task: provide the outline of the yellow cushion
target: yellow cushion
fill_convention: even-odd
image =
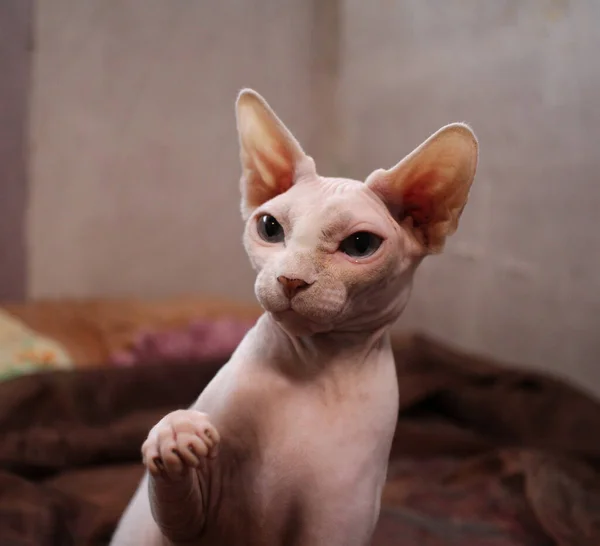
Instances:
[[[73,363],[68,353],[60,344],[49,338],[42,336],[8,313],[0,310],[0,380],[15,376],[42,370],[57,369],[68,369],[73,367]]]

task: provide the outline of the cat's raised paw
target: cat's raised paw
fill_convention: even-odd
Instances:
[[[218,447],[220,440],[219,434],[205,413],[193,410],[177,410],[167,415],[152,428],[141,449],[144,464],[152,476],[175,480],[180,478],[191,468],[199,468],[205,458],[214,458],[217,454]]]

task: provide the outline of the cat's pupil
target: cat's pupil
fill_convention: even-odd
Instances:
[[[363,254],[368,251],[371,240],[371,234],[366,232],[360,232],[354,235],[353,234],[354,240],[354,246],[358,253]]]
[[[359,258],[363,258],[372,255],[380,246],[382,242],[381,238],[369,232],[364,231],[362,232],[356,232],[345,239],[340,245],[340,250],[349,256]]]
[[[263,217],[263,221],[265,226],[265,231],[267,236],[271,237],[276,236],[280,228],[280,226],[276,219],[273,216],[267,215]]]
[[[271,215],[264,215],[259,218],[258,227],[258,232],[262,239],[268,242],[274,243],[283,241],[284,237],[283,227],[279,223],[276,218]]]

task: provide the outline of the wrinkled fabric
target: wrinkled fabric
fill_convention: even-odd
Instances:
[[[149,330],[140,332],[129,346],[113,354],[111,360],[115,365],[128,366],[169,361],[174,362],[207,359],[225,359],[232,353],[248,331],[254,324],[249,321],[242,321],[231,319],[220,319],[216,320],[198,319],[191,322],[183,328],[166,330]]]
[[[449,544],[487,546],[599,545],[600,480],[599,473],[600,449],[600,403],[565,382],[545,375],[516,369],[456,351],[421,335],[397,345],[396,354],[400,392],[400,407],[387,484],[373,545],[423,546]],[[34,374],[0,383],[0,544],[10,546],[105,545],[142,475],[140,447],[151,427],[167,412],[190,405],[225,361],[199,359],[185,362]]]

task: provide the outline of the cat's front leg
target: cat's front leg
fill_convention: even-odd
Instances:
[[[220,440],[218,432],[212,424],[206,414],[195,410],[178,410],[169,414],[153,427],[142,447],[143,462],[149,473],[149,497],[152,514],[163,535],[173,544],[184,544],[199,537],[205,524],[207,499],[202,497],[206,492],[206,484],[210,477],[205,475],[209,470],[208,459],[216,457]]]

